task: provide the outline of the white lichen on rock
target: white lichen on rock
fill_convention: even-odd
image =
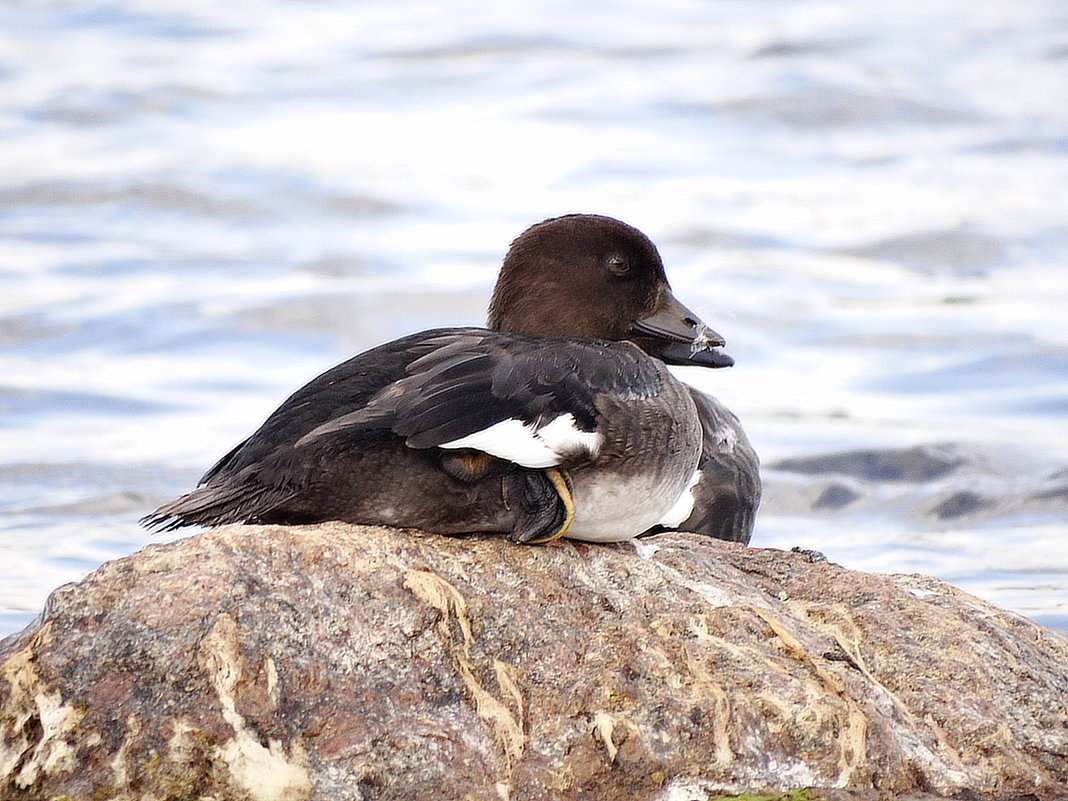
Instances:
[[[245,790],[253,801],[302,801],[310,795],[311,783],[306,766],[307,757],[299,741],[294,741],[288,751],[279,740],[270,738],[265,745],[248,726],[243,716],[237,711],[234,693],[236,685],[245,678],[244,658],[241,654],[238,628],[232,616],[224,613],[219,615],[209,632],[200,642],[199,662],[215,687],[224,719],[233,729],[233,736],[215,749],[217,756],[228,768],[236,785]],[[277,693],[277,679],[273,688],[269,684],[267,691]]]

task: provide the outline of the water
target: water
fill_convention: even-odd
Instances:
[[[394,2],[8,2],[0,17],[0,635],[24,627],[54,587],[153,540],[135,520],[182,490],[301,383],[355,351],[421,327],[480,322],[502,251],[525,225],[558,213],[595,210],[633,222],[660,244],[676,294],[726,336],[738,366],[729,371],[680,371],[737,410],[765,462],[767,490],[753,545],[816,548],[849,568],[928,573],[1068,632],[1068,11],[1060,0],[855,2],[806,0],[549,3]]]

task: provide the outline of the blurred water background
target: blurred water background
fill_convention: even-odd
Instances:
[[[764,460],[767,490],[752,545],[815,548],[852,569],[932,574],[1063,631],[1068,630],[1068,10],[1062,0],[692,0],[564,2],[189,0],[71,1],[0,5],[0,636],[28,624],[52,588],[155,540],[136,519],[182,491],[300,384],[353,353],[404,333],[441,324],[480,324],[499,260],[511,239],[530,223],[568,211],[615,215],[645,230],[661,248],[676,294],[727,338],[735,369],[679,372],[736,409]]]

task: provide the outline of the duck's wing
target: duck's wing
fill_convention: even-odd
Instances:
[[[577,463],[595,457],[603,441],[599,427],[601,398],[609,395],[619,399],[651,397],[660,391],[663,377],[654,362],[630,344],[581,339],[528,337],[485,331],[470,330],[439,335],[421,342],[420,353],[408,363],[404,377],[383,388],[361,408],[338,415],[311,430],[298,441],[298,447],[361,430],[388,428],[413,448],[474,449],[528,468],[540,468]]]

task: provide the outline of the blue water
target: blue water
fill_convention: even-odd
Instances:
[[[765,461],[767,490],[753,545],[818,548],[835,561],[860,570],[928,573],[1065,631],[1068,626],[1068,11],[1060,0],[859,2],[806,0],[549,3],[391,2],[162,2],[5,4],[0,10],[0,635],[25,626],[54,587],[151,541],[136,518],[183,490],[301,383],[355,351],[421,327],[481,322],[497,264],[511,238],[533,221],[573,210],[613,214],[642,228],[659,244],[677,294],[725,336],[738,365],[730,371],[679,371],[735,408]]]

